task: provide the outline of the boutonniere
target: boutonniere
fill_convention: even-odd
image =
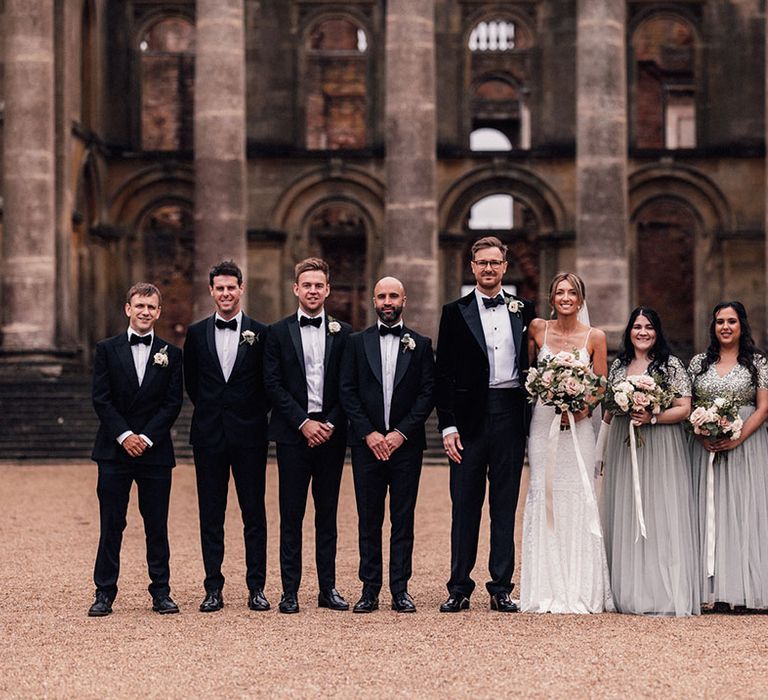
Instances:
[[[510,297],[507,302],[507,307],[509,312],[513,314],[519,314],[524,304],[521,300]]]
[[[406,333],[401,337],[400,342],[402,346],[402,352],[405,353],[407,349],[407,351],[413,351],[416,346],[416,342],[409,333]]]
[[[249,345],[253,345],[258,339],[258,335],[250,330],[246,330],[241,333],[241,339],[240,344],[246,343]]]
[[[168,346],[164,345],[159,351],[154,354],[153,360],[153,364],[162,367],[167,367],[169,363],[169,360],[167,352]]]
[[[328,322],[327,325],[328,333],[332,335],[340,332],[341,328],[341,324],[334,318],[329,315],[327,318]]]

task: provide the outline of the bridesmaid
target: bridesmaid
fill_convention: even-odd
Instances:
[[[713,310],[710,328],[710,343],[706,352],[695,356],[689,366],[695,400],[709,402],[718,396],[731,397],[740,405],[739,414],[744,421],[741,436],[736,440],[723,439],[713,442],[697,437],[692,448],[694,490],[697,500],[702,601],[720,608],[742,606],[751,609],[765,609],[768,605],[768,437],[763,424],[768,414],[768,363],[754,343],[744,306],[738,301],[719,303]],[[707,478],[708,456],[712,451],[717,457],[714,467],[714,575],[708,577],[707,556]]]
[[[647,374],[673,388],[679,396],[671,407],[653,417],[648,411],[634,412],[631,416],[606,414],[604,420],[611,423],[605,450],[601,512],[614,601],[618,611],[623,613],[678,616],[698,615],[700,611],[698,564],[689,447],[683,423],[691,412],[691,383],[684,366],[677,357],[671,356],[658,313],[649,307],[638,307],[631,312],[624,334],[623,351],[610,367],[609,382],[615,384],[628,376]],[[631,456],[627,441],[631,419],[644,443],[636,449],[639,470],[641,501],[647,537],[639,536],[638,513],[635,502]]]

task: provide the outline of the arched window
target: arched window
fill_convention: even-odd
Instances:
[[[512,151],[512,145],[509,139],[504,133],[497,129],[489,128],[479,128],[471,132],[470,137],[470,151]]]
[[[514,228],[514,201],[511,195],[497,194],[482,198],[471,207],[468,223],[468,227],[473,230],[509,230]]]
[[[510,51],[516,48],[515,43],[516,24],[507,20],[492,19],[492,20],[479,22],[471,32],[468,43],[468,48],[473,52],[479,52]]]
[[[634,107],[633,123],[634,131],[634,145],[638,148],[670,149],[691,148],[696,147],[695,56],[695,35],[690,25],[680,18],[663,15],[649,19],[641,24],[634,33],[632,40],[634,82],[632,100]]]
[[[369,47],[366,32],[352,20],[345,18],[319,20],[308,32],[305,43],[306,71],[305,109],[306,113],[306,148],[311,149],[363,149],[367,142],[368,102],[368,88],[367,83]]]
[[[326,308],[330,314],[350,323],[357,330],[362,329],[366,324],[370,295],[366,290],[367,272],[366,268],[367,226],[362,214],[349,204],[341,203],[325,204],[312,214],[309,225],[309,234],[311,245],[330,266],[332,292],[326,303]]]
[[[193,104],[195,32],[193,24],[187,19],[180,17],[160,19],[150,26],[139,39],[138,48],[140,67],[141,99],[141,146],[143,150],[191,150],[193,143]]]
[[[470,140],[470,150],[510,150],[514,148],[530,149],[530,117],[528,109],[513,78],[505,74],[482,77],[475,88],[471,104],[472,118]],[[505,137],[510,147],[498,147],[501,143],[498,138],[492,141],[488,138],[491,131],[498,132]],[[480,140],[475,139],[476,147],[472,145],[472,134],[482,131]],[[480,148],[478,144],[489,144],[491,148]]]

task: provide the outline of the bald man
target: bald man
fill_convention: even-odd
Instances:
[[[340,387],[341,402],[350,422],[349,439],[359,520],[360,578],[363,584],[362,596],[352,610],[357,613],[368,613],[378,609],[378,599],[383,580],[382,549],[382,530],[387,492],[389,490],[391,527],[389,581],[393,609],[399,612],[414,612],[416,608],[407,588],[412,570],[414,512],[424,451],[426,444],[424,424],[433,408],[434,358],[431,340],[404,325],[402,315],[406,302],[405,290],[400,280],[386,276],[375,285],[373,301],[378,320],[375,325],[349,337],[342,363]]]

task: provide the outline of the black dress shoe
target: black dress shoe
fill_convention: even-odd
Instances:
[[[249,592],[248,605],[249,609],[256,611],[266,611],[270,609],[270,604],[261,589],[254,589]]]
[[[468,598],[459,594],[457,595],[450,595],[448,599],[440,606],[439,611],[445,613],[456,613],[464,610],[468,610],[470,606],[469,598]]]
[[[318,592],[318,607],[339,611],[345,611],[349,609],[349,604],[339,593],[335,588]]]
[[[513,613],[519,611],[518,605],[512,601],[507,592],[500,592],[502,593],[491,594],[490,599],[490,608],[496,611],[506,613]]]
[[[406,590],[393,596],[392,601],[392,609],[400,613],[411,613],[416,612],[416,607],[413,600]]]
[[[95,600],[88,610],[88,616],[97,617],[108,615],[112,613],[111,600],[107,594],[102,592],[97,592],[95,596]]]
[[[299,606],[296,594],[292,593],[283,593],[279,605],[279,613],[290,614],[299,613]]]
[[[223,608],[224,604],[223,599],[223,595],[221,589],[215,589],[207,592],[205,597],[199,608],[200,612],[206,613],[218,611]]]
[[[378,598],[364,595],[353,607],[353,613],[370,613],[379,609],[379,603]]]
[[[161,614],[172,614],[180,612],[179,608],[169,595],[154,598],[153,601],[152,610]]]

